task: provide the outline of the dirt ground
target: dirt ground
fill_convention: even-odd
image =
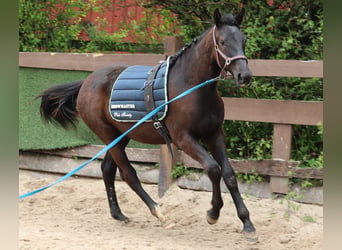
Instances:
[[[73,177],[61,183],[36,195],[23,199],[19,201],[19,249],[159,249],[240,249],[311,249],[322,249],[323,235],[323,206],[301,204],[281,199],[261,199],[250,196],[243,195],[246,204],[249,209],[252,220],[257,230],[258,240],[254,242],[247,241],[241,233],[242,225],[236,214],[235,208],[229,194],[222,194],[225,202],[218,224],[210,225],[205,220],[206,211],[210,206],[211,193],[185,190],[173,185],[164,197],[158,198],[156,185],[144,185],[145,190],[160,204],[163,212],[168,218],[167,227],[163,227],[156,218],[152,216],[147,208],[134,192],[124,182],[116,181],[118,197],[122,210],[131,221],[126,224],[113,220],[110,215],[103,183],[101,179],[94,179]],[[19,189],[20,195],[24,193],[51,183],[56,180],[59,176],[21,170],[19,174]]]

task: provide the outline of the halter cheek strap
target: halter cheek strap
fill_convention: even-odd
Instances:
[[[214,26],[212,34],[213,34],[213,40],[216,53],[216,59],[217,63],[222,70],[221,73],[221,75],[226,76],[228,72],[226,69],[227,66],[231,64],[231,62],[239,59],[243,59],[247,61],[248,61],[247,57],[244,55],[239,55],[232,57],[228,57],[219,47],[217,43],[215,35],[216,27],[217,26]],[[225,62],[223,66],[222,67],[219,58],[219,54],[225,61]],[[224,70],[225,72],[226,70],[226,74],[222,74]]]

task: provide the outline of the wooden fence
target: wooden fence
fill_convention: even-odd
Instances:
[[[270,175],[270,192],[279,193],[287,193],[289,172],[291,170],[291,176],[303,178],[323,179],[323,169],[299,168],[297,162],[290,162],[292,130],[292,125],[317,125],[323,122],[323,102],[255,99],[245,98],[224,98],[225,112],[225,120],[233,120],[274,123],[273,137],[272,160],[230,160],[235,172],[248,173],[256,172],[261,175]],[[92,71],[109,64],[114,63],[133,65],[154,65],[159,61],[178,50],[182,42],[179,38],[171,37],[165,40],[165,54],[130,54],[58,53],[19,53],[19,66],[24,67],[58,69]],[[293,77],[314,77],[323,78],[323,61],[271,60],[249,60],[249,64],[254,76]],[[184,162],[186,166],[201,168],[199,164],[183,153],[175,149],[176,155],[172,160],[169,156],[166,146],[162,145],[160,151],[155,149],[128,149],[127,155],[131,161],[144,162],[160,162],[159,187],[159,194],[162,195],[167,189],[171,182],[171,168],[177,162]],[[85,148],[66,150],[54,150],[54,154],[70,157],[76,156],[81,157],[92,157],[103,146],[93,145]],[[45,153],[53,153],[49,151]]]

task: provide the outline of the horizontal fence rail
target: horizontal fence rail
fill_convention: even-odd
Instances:
[[[323,179],[323,169],[299,168],[297,162],[290,161],[292,130],[292,125],[317,125],[323,123],[323,102],[284,100],[255,99],[247,98],[231,98],[223,97],[225,108],[225,120],[231,120],[274,123],[272,160],[230,160],[235,171],[243,173],[256,173],[270,176],[270,188],[273,193],[287,193],[288,187],[288,177]],[[19,66],[24,67],[69,70],[92,71],[109,64],[132,65],[145,65],[152,66],[165,59],[168,54],[174,54],[180,43],[179,39],[168,38],[169,43],[164,44],[166,48],[166,54],[108,54],[86,53],[56,53],[40,52],[36,53],[24,52],[19,52]],[[254,76],[280,77],[323,78],[323,61],[273,60],[249,60],[249,64]],[[173,165],[177,162],[183,162],[187,167],[202,168],[199,164],[185,154],[174,147],[174,152],[179,152],[174,159],[170,159],[166,146],[162,145],[160,150],[156,149],[138,149],[127,148],[127,153],[130,161],[155,163],[160,161],[159,189],[161,195],[166,191],[171,182],[170,173]],[[102,146],[96,145],[91,145],[67,150],[39,151],[39,153],[59,155],[63,157],[91,157],[100,150]]]
[[[65,70],[93,71],[102,67],[110,64],[137,65],[142,65],[153,66],[161,60],[165,60],[165,55],[161,54],[112,54],[90,53],[59,53],[39,52],[35,53],[27,52],[19,52],[19,66],[22,67],[43,68]]]
[[[19,67],[45,68],[67,70],[93,71],[103,66],[111,64],[138,65],[142,65],[153,66],[166,58],[164,54],[112,54],[90,53],[67,53],[31,52],[19,52]],[[249,64],[254,76],[298,77],[314,77],[323,78],[323,62],[318,60],[310,61],[286,60],[254,60],[249,60]]]
[[[323,179],[323,169],[302,168],[298,167],[299,162],[291,161],[292,162],[277,160],[236,160],[230,159],[233,169],[240,173],[251,173],[255,172],[261,175],[291,177],[319,179]],[[30,152],[45,154],[70,158],[85,158],[87,159],[92,157],[105,147],[101,145],[88,145],[86,146],[81,146],[69,149],[43,150],[30,150]],[[160,149],[125,148],[129,160],[132,162],[141,162],[153,164],[160,161]],[[183,152],[179,151],[178,160],[182,162],[186,166],[190,166],[193,168],[203,169],[201,165]],[[99,157],[99,159],[104,159],[104,154]]]
[[[283,100],[260,99],[242,98],[231,98],[223,97],[225,108],[225,120],[231,120],[248,121],[272,123],[283,124],[313,125],[323,124],[323,102],[309,101]]]

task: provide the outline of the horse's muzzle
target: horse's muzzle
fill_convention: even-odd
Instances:
[[[247,71],[241,72],[236,75],[235,78],[236,85],[239,87],[246,87],[250,85],[251,83],[252,75],[250,71],[249,70]]]

